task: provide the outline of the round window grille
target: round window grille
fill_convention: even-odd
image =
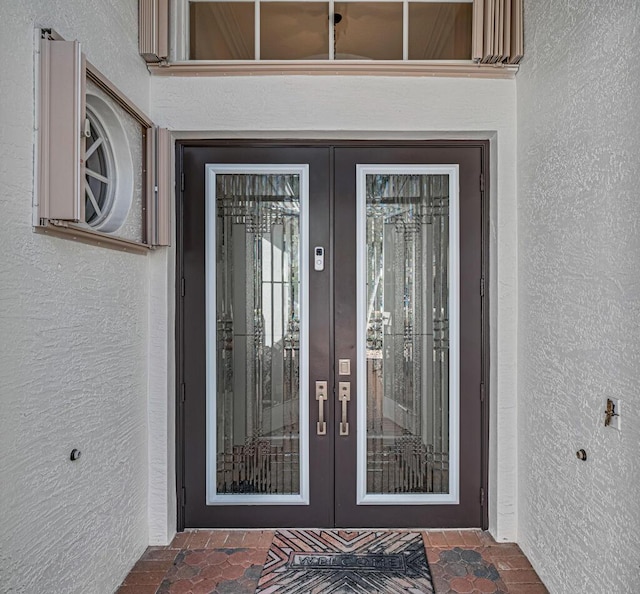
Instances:
[[[91,226],[99,226],[110,212],[115,186],[115,176],[113,156],[109,140],[102,126],[91,110],[87,108],[87,117],[90,123],[91,134],[87,141],[85,160],[86,183],[85,188],[86,195],[85,214],[85,221]]]
[[[110,233],[117,231],[125,222],[132,204],[134,187],[133,178],[133,163],[126,132],[119,117],[109,103],[97,95],[87,94],[87,115],[90,125],[90,136],[86,140],[85,165],[85,222],[91,227],[101,232]]]

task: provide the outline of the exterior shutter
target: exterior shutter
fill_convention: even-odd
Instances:
[[[520,62],[524,54],[523,33],[523,0],[474,0],[473,47],[473,56],[474,61],[487,64],[498,64],[502,63],[515,64]]]
[[[516,64],[520,62],[524,56],[524,23],[523,16],[524,12],[523,5],[523,0],[512,0],[511,21],[511,30],[510,39],[511,45],[510,50],[509,63]]]
[[[78,41],[62,41],[43,38],[40,45],[39,167],[38,178],[38,215],[40,219],[80,222],[84,220],[84,151],[85,141],[82,133],[85,116],[84,101],[85,61]]]
[[[171,141],[168,129],[152,127],[148,130],[147,141],[147,179],[146,183],[147,191],[146,201],[147,207],[147,243],[152,246],[169,246],[171,242]]]
[[[139,0],[139,52],[146,62],[162,62],[168,58],[169,14],[168,0]]]

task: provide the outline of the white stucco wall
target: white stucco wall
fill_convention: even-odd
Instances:
[[[149,545],[167,545],[176,533],[177,517],[177,505],[175,471],[175,301],[175,249],[161,249],[150,255],[149,362],[148,440],[149,448],[149,482],[148,503]]]
[[[0,589],[5,593],[112,593],[148,544],[148,472],[147,413],[150,269],[155,258],[120,253],[32,233],[34,94],[34,26],[52,27],[67,39],[79,39],[88,58],[140,107],[148,110],[149,76],[137,52],[137,2],[133,0],[32,0],[28,2],[2,0],[0,6],[0,190],[0,486]],[[79,462],[68,461],[72,447],[83,451]]]
[[[640,172],[640,64],[637,57],[640,51],[640,4],[635,0],[608,2],[558,2],[551,0],[526,1],[526,56],[517,80],[518,123],[519,265],[519,404],[519,543],[552,593],[623,594],[640,592],[640,464],[637,453],[640,430],[640,331],[640,232],[639,176]],[[622,432],[602,426],[606,397],[622,399]],[[574,453],[581,447],[589,453],[587,462],[579,462]]]
[[[517,531],[516,488],[516,327],[517,311],[516,160],[515,81],[417,78],[306,76],[261,77],[152,78],[151,87],[152,116],[157,123],[172,128],[176,137],[317,138],[478,138],[492,138],[492,163],[491,328],[492,339],[490,517],[491,530],[500,540],[515,540]],[[154,433],[163,429],[153,424],[151,437],[161,443],[163,437]]]

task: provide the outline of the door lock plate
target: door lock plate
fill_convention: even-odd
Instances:
[[[339,359],[338,372],[339,375],[343,376],[347,376],[351,375],[351,360],[349,359]]]

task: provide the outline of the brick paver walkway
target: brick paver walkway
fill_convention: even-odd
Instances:
[[[116,594],[254,594],[275,531],[269,530],[200,530],[179,533],[168,547],[149,547],[128,575]],[[496,543],[488,533],[476,530],[457,530],[431,531],[422,531],[427,555],[432,573],[436,594],[549,594],[518,546],[510,543]]]

